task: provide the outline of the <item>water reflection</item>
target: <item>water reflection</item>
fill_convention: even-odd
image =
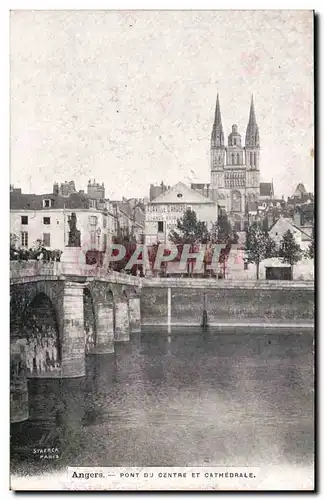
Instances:
[[[12,426],[12,469],[18,471],[60,467],[68,465],[134,466],[247,465],[313,462],[313,336],[306,332],[288,333],[265,333],[203,332],[199,330],[195,333],[181,332],[135,334],[129,343],[117,343],[115,354],[86,357],[86,378],[59,380],[33,380],[29,382],[30,420]],[[56,446],[59,450],[59,460],[41,460],[32,450]]]

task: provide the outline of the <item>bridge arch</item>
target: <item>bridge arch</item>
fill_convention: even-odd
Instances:
[[[26,347],[26,356],[27,374],[31,376],[52,376],[61,370],[61,346],[57,314],[51,298],[45,293],[41,291],[35,294],[31,301],[27,305],[24,311],[22,324],[24,329],[24,336],[27,342]]]

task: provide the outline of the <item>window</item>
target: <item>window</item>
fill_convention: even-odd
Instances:
[[[43,217],[43,224],[46,225],[50,225],[50,217]]]
[[[232,191],[231,196],[232,200],[231,207],[232,211],[236,212],[240,212],[241,210],[241,193],[238,191]]]
[[[90,234],[90,241],[91,245],[95,245],[96,243],[96,231],[91,231]]]
[[[21,234],[21,246],[24,247],[28,247],[28,232],[24,231],[22,231]]]
[[[107,226],[107,220],[105,216],[103,219],[103,228],[106,228]]]
[[[44,247],[50,247],[50,233],[43,233],[43,243]]]
[[[105,232],[103,235],[103,252],[105,252],[107,248],[107,235]]]
[[[28,225],[28,216],[21,216],[21,224],[24,225]]]
[[[97,225],[97,220],[98,220],[96,216],[90,216],[89,219],[89,224],[93,226]]]
[[[50,208],[51,206],[51,200],[49,199],[44,199],[43,202],[43,207],[46,208]]]
[[[178,198],[182,198],[183,197],[182,193],[178,193],[177,196]]]
[[[236,145],[236,138],[233,138],[233,145]]]
[[[89,207],[92,208],[96,208],[96,200],[91,200],[93,199],[89,200]]]
[[[246,260],[244,260],[244,270],[248,270],[248,261]]]
[[[164,232],[164,222],[162,221],[158,221],[158,232]]]

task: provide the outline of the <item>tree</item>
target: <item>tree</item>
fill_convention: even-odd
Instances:
[[[225,211],[219,208],[217,221],[213,225],[210,236],[210,241],[214,244],[225,244],[225,248],[221,249],[219,257],[219,262],[222,266],[222,271],[223,277],[225,277],[226,271],[226,266],[231,249],[232,245],[238,243],[238,235],[233,229]]]
[[[18,238],[16,234],[10,233],[10,260],[17,260],[19,255],[18,240]]]
[[[312,233],[312,237],[311,242],[306,252],[306,257],[310,259],[314,259],[314,252],[315,254],[314,245],[314,229],[313,227]]]
[[[269,236],[268,231],[263,231],[266,233],[265,246],[265,258],[270,258],[279,256],[278,255],[278,249],[276,244],[274,240]]]
[[[238,241],[238,236],[233,229],[228,219],[227,215],[223,210],[219,210],[217,221],[213,226],[211,234],[211,238],[214,243],[236,244]]]
[[[207,228],[206,224],[198,219],[196,212],[190,209],[187,209],[182,218],[177,220],[177,230],[172,230],[169,235],[170,241],[176,245],[180,249],[185,244],[191,244],[191,251],[193,251],[193,246],[201,244],[205,244],[210,241],[210,235]],[[190,264],[188,261],[187,270],[188,274],[190,274]]]
[[[293,265],[299,261],[302,257],[303,252],[302,252],[301,248],[298,243],[296,243],[293,233],[288,229],[284,234],[282,239],[279,245],[279,256],[284,263],[289,263],[293,271]]]
[[[277,251],[275,243],[269,236],[267,231],[263,230],[256,222],[253,225],[249,227],[246,238],[246,249],[248,256],[248,261],[256,264],[257,272],[257,279],[259,279],[259,271],[260,263],[263,259],[272,257],[276,255]]]
[[[210,237],[206,224],[198,219],[196,212],[190,209],[187,209],[182,218],[177,220],[177,230],[172,230],[169,235],[169,239],[176,245],[191,244],[202,243],[206,243],[209,241]]]

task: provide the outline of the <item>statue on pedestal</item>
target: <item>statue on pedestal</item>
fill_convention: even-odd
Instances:
[[[75,213],[74,214],[73,212],[69,218],[68,223],[70,228],[69,235],[68,243],[68,247],[80,247],[81,245],[81,235],[80,231],[76,228],[77,219]]]

